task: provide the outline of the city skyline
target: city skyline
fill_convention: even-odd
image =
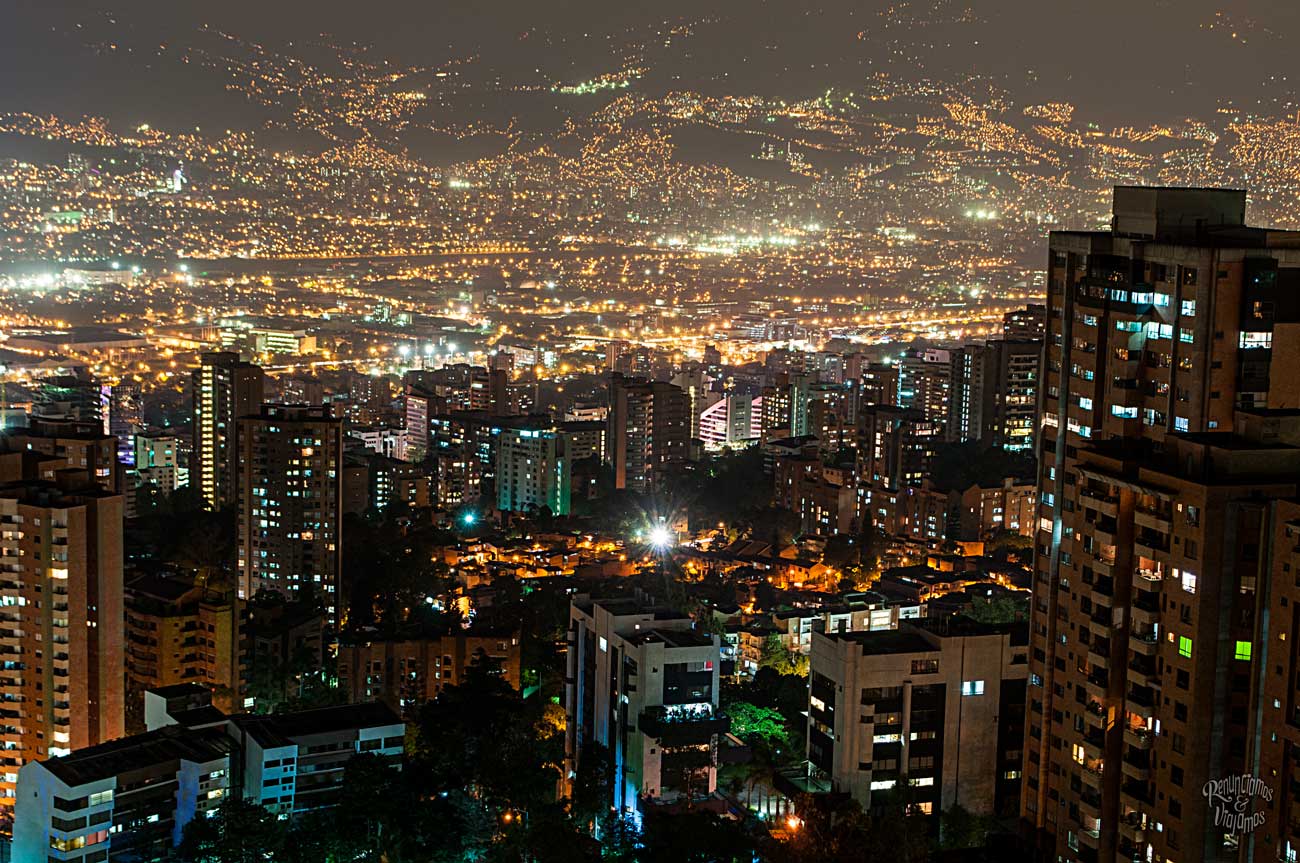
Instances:
[[[986,0],[719,0],[612,6],[587,0],[442,6],[411,2],[17,3],[0,14],[13,47],[0,55],[0,282],[0,862],[384,863],[988,863],[1295,863],[1300,855],[1300,655],[1300,385],[1300,103],[1289,50],[1300,7],[1277,0],[1106,0],[1088,5]]]

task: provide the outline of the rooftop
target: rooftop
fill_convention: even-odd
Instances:
[[[281,715],[241,715],[230,718],[233,723],[264,747],[293,745],[299,738],[334,733],[361,728],[370,728],[402,724],[402,719],[381,701],[329,707]]]
[[[42,766],[67,785],[74,787],[110,778],[127,771],[139,771],[150,766],[180,760],[202,763],[214,761],[227,755],[234,749],[234,742],[219,728],[192,729],[179,726],[168,726],[158,730],[113,741],[79,750],[69,755],[40,762]]]

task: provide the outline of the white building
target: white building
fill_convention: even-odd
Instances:
[[[374,754],[399,768],[405,740],[405,724],[383,703],[357,704],[284,714],[227,716],[211,705],[210,691],[194,684],[182,684],[148,691],[144,697],[147,732],[83,749],[65,756],[27,764],[18,772],[18,795],[13,828],[13,860],[88,862],[167,859],[193,818],[212,816],[229,793],[263,806],[283,819],[339,804],[345,763],[358,754]]]
[[[571,606],[568,658],[566,761],[570,779],[585,746],[595,741],[609,750],[615,776],[612,806],[638,819],[646,806],[706,799],[716,792],[718,739],[729,729],[729,719],[718,711],[721,650],[719,638],[694,631],[692,618],[640,596],[633,598],[591,601],[578,599]]]

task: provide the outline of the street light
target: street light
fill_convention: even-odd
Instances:
[[[477,520],[476,514],[472,512],[467,512],[462,515],[461,520],[465,526],[473,526]]]
[[[673,533],[664,525],[660,524],[651,528],[649,532],[649,541],[651,546],[658,551],[662,552],[670,548],[673,543]]]

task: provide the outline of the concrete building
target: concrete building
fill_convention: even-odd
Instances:
[[[613,764],[613,808],[638,819],[648,806],[706,800],[716,791],[718,738],[729,729],[729,721],[718,709],[721,648],[718,635],[706,636],[695,631],[690,617],[642,597],[592,601],[579,598],[571,605],[566,681],[566,774],[575,769],[585,747],[593,741],[607,748]]]
[[[899,407],[917,410],[928,420],[941,428],[945,440],[954,440],[954,430],[949,427],[952,394],[952,370],[950,351],[938,349],[906,351],[894,364],[898,376],[896,403]]]
[[[13,828],[13,860],[51,861],[168,860],[188,824],[195,818],[211,817],[230,794],[231,756],[236,744],[220,726],[195,729],[172,726],[146,733],[96,745],[65,756],[27,764],[18,773],[19,802]]]
[[[762,397],[755,398],[741,393],[728,393],[721,399],[711,404],[702,411],[698,423],[698,436],[708,450],[718,450],[725,447],[738,448],[749,446],[762,436]]]
[[[609,386],[610,410],[607,460],[613,465],[615,488],[645,493],[659,487],[674,467],[686,462],[691,428],[690,400],[681,389],[668,383],[627,377],[616,373],[611,378]]]
[[[399,768],[405,740],[405,725],[383,704],[352,705],[268,716],[227,715],[210,704],[206,690],[189,684],[152,690],[146,694],[147,732],[27,765],[19,773],[20,800],[14,823],[13,859],[27,861],[170,860],[190,820],[211,815],[228,796],[262,805],[284,820],[339,804],[345,763],[358,754],[372,754]]]
[[[367,450],[349,450],[344,456],[342,491],[342,512],[362,514],[371,509],[382,512],[395,503],[400,503],[412,509],[429,507],[433,482],[424,467]]]
[[[869,810],[874,795],[908,784],[920,813],[937,815],[958,805],[977,815],[1013,815],[1019,810],[1027,671],[1028,638],[1024,627],[991,627],[961,617],[903,623],[895,630],[811,634],[808,758],[817,778],[829,780],[834,791],[848,793]]]
[[[1284,826],[1268,831],[1215,822],[1216,804],[1201,795],[1206,783],[1246,775],[1283,793],[1285,777],[1260,773],[1286,701],[1241,703],[1288,663],[1263,659],[1266,650],[1289,652],[1258,606],[1293,580],[1289,572],[1275,583],[1258,572],[1269,501],[1294,495],[1297,467],[1278,420],[1252,420],[1244,411],[1291,411],[1300,406],[1300,378],[1293,374],[1300,348],[1300,233],[1246,227],[1244,191],[1118,187],[1110,232],[1053,232],[1049,242],[1046,349],[1030,670],[1031,678],[1023,817],[1045,855],[1064,861],[1249,859],[1249,852],[1285,860]],[[1267,801],[1241,800],[1247,809],[1274,818]]]
[[[935,422],[918,410],[878,405],[869,405],[862,408],[858,417],[858,457],[861,485],[895,490],[919,484],[929,474],[936,447],[942,440],[943,424]]]
[[[1038,426],[1038,386],[1042,353],[1042,340],[993,340],[981,345],[969,345],[952,352],[953,395],[950,405],[949,427],[951,439],[959,442],[976,441],[986,448],[997,447],[1012,451],[1029,451],[1033,449],[1033,435]]]
[[[808,411],[810,388],[818,381],[815,373],[800,371],[781,371],[774,375],[773,383],[763,389],[761,405],[761,437],[763,441],[774,439],[801,436],[810,433]]]
[[[521,685],[521,647],[519,633],[497,634],[452,633],[441,637],[391,640],[353,641],[341,644],[338,650],[339,688],[351,703],[380,700],[402,715],[410,715],[422,703],[436,697],[443,687],[460,685],[469,666],[483,661],[497,668],[504,679],[517,690]]]
[[[822,457],[814,453],[777,457],[775,464],[775,504],[794,513],[800,517],[800,531],[805,534],[825,536],[844,533],[856,534],[858,526],[858,498],[854,466],[841,467],[824,463]]]
[[[124,730],[123,533],[123,497],[100,490],[84,471],[64,470],[56,475],[57,483],[28,479],[0,485],[0,652],[5,672],[0,679],[0,700],[9,705],[0,733],[4,769],[0,773],[0,818],[12,814],[17,770],[24,763],[119,737]]]
[[[239,484],[238,559],[240,597],[248,599],[261,590],[274,590],[291,597],[314,596],[320,600],[332,622],[337,612],[341,546],[342,466],[342,422],[332,417],[327,406],[265,405],[259,415],[239,419]]]
[[[1003,329],[1002,338],[1009,340],[1041,340],[1045,337],[1047,329],[1047,312],[1045,304],[1029,304],[1025,308],[1007,312],[1003,317]]]
[[[200,367],[192,373],[192,463],[190,469],[191,482],[197,487],[207,508],[215,510],[236,503],[238,469],[237,420],[241,417],[258,413],[264,401],[265,378],[261,368],[250,363],[241,362],[237,353],[213,352],[202,354]]]
[[[230,593],[210,589],[187,577],[147,574],[132,579],[125,587],[125,615],[128,716],[143,719],[143,695],[147,690],[186,683],[198,684],[211,690],[213,702],[222,711],[233,712],[252,706],[245,703],[245,662],[242,626],[244,604]]]
[[[134,455],[134,469],[137,487],[148,486],[167,496],[189,482],[189,465],[183,450],[184,441],[175,432],[161,430],[136,433],[133,439]]]
[[[497,463],[495,477],[497,509],[503,512],[531,513],[545,508],[553,515],[567,515],[571,512],[572,460],[569,455],[567,434],[553,426],[543,427],[502,429],[496,440]]]
[[[99,381],[84,369],[79,369],[73,374],[47,376],[35,382],[32,392],[32,416],[94,424],[103,429],[107,412],[102,389]],[[10,340],[9,344],[13,345],[15,340]]]
[[[108,492],[122,491],[122,471],[117,456],[117,439],[103,432],[98,423],[56,418],[33,417],[26,428],[8,430],[0,438],[0,453],[28,453],[39,457],[40,471],[30,477],[53,481],[57,472],[68,469],[85,471],[98,487]],[[0,466],[0,480],[23,478],[25,468],[17,467],[7,470]]]

